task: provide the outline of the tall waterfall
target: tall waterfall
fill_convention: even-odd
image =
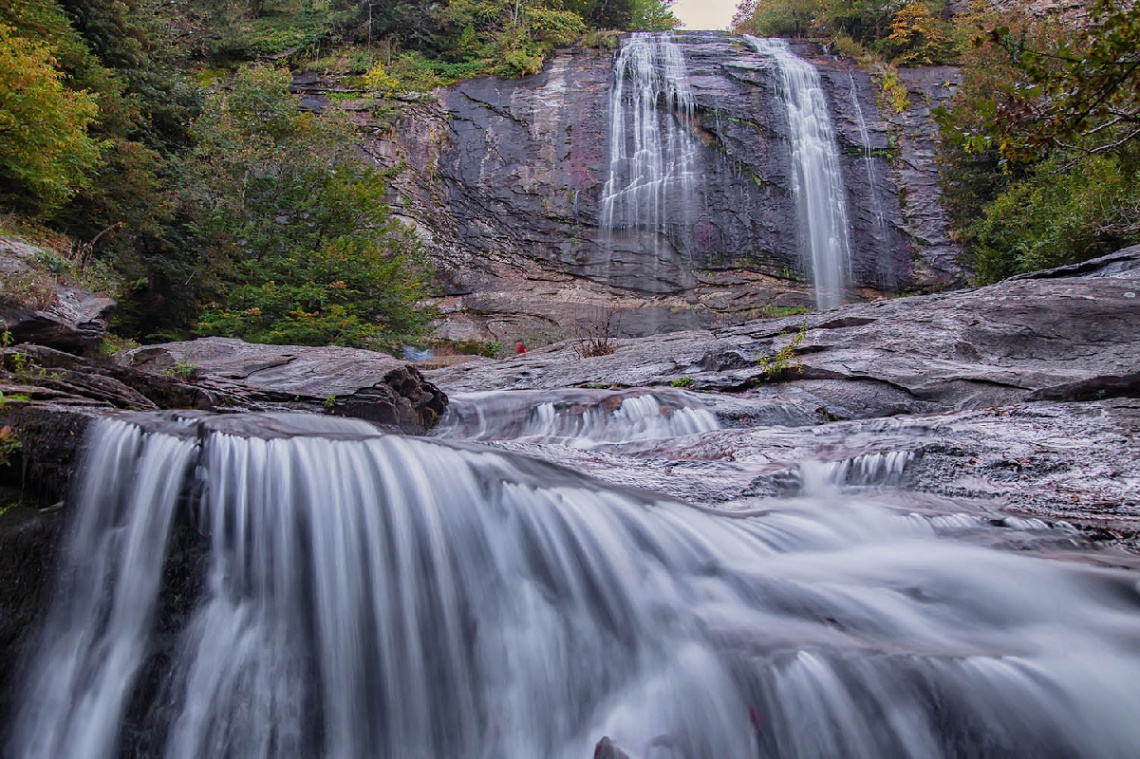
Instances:
[[[615,78],[610,97],[609,172],[601,198],[601,225],[606,230],[630,229],[663,232],[669,224],[682,223],[691,204],[689,197],[695,184],[697,144],[685,127],[694,114],[695,102],[688,83],[685,62],[680,46],[668,34],[636,33],[625,39],[615,61]]]
[[[810,266],[815,285],[817,307],[822,310],[842,305],[845,288],[850,278],[850,250],[847,205],[839,158],[839,151],[818,72],[810,64],[794,55],[783,40],[757,38],[746,35],[745,39],[756,52],[773,60],[779,70],[791,137],[793,162],[792,185],[798,216],[802,255]]]
[[[899,514],[835,489],[836,472],[825,473],[799,497],[752,516],[715,514],[637,491],[608,488],[568,470],[500,450],[379,434],[363,423],[311,416],[138,416],[95,423],[61,578],[4,755],[24,759],[333,757],[369,759],[515,757],[586,759],[604,735],[635,758],[1133,756],[1137,743],[1135,705],[1140,695],[1140,594],[1130,573],[992,550],[942,537],[933,520]],[[160,597],[160,588],[199,566],[203,579],[187,598]],[[867,472],[905,467],[901,461],[860,463]],[[201,543],[197,565],[184,538]]]

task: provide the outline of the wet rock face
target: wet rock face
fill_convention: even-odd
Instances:
[[[740,392],[754,388],[762,391],[807,394],[795,403],[821,410],[825,418],[844,419],[986,407],[1035,400],[1083,400],[1140,394],[1140,337],[1134,328],[1140,321],[1140,245],[1093,261],[1012,279],[980,289],[851,305],[829,312],[779,320],[764,320],[716,332],[684,332],[621,342],[614,354],[582,360],[567,346],[550,346],[507,361],[469,364],[428,373],[446,391],[553,388],[580,385],[658,386],[689,376],[691,389]],[[759,359],[772,360],[795,339],[786,370],[772,376]]]
[[[723,33],[677,33],[696,110],[687,128],[697,147],[694,162],[696,185],[686,201],[671,199],[658,229],[603,229],[601,200],[610,171],[610,94],[614,70],[612,52],[574,48],[557,52],[540,75],[513,80],[476,79],[438,90],[438,104],[411,104],[394,133],[372,137],[366,149],[380,164],[408,168],[392,180],[395,211],[417,227],[443,268],[447,337],[512,340],[529,331],[535,339],[570,336],[568,317],[596,303],[614,303],[626,314],[621,333],[637,335],[743,321],[769,306],[807,305],[814,302],[800,250],[791,182],[791,142],[772,63],[749,50],[742,40]],[[894,292],[916,283],[911,249],[887,160],[887,126],[879,114],[870,77],[824,54],[819,46],[799,45],[795,50],[820,68],[840,143],[853,235],[853,286]],[[675,117],[659,106],[660,118]]]
[[[897,155],[891,166],[891,174],[896,185],[905,189],[902,206],[905,230],[913,242],[915,257],[915,276],[918,281],[932,286],[963,286],[968,272],[957,262],[962,248],[952,239],[950,220],[941,205],[941,185],[935,157],[938,141],[938,128],[931,111],[947,101],[960,80],[960,71],[955,67],[900,68],[899,79],[908,92],[907,105],[901,113],[887,113],[888,128],[897,144]]]

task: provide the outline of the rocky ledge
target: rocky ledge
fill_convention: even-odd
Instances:
[[[29,342],[69,352],[78,352],[95,348],[101,341],[116,307],[115,301],[82,288],[62,283],[44,271],[44,261],[64,264],[49,252],[4,235],[0,235],[0,331],[7,332],[7,341],[15,343]]]
[[[1013,513],[1069,525],[1094,538],[1136,550],[1140,545],[1140,338],[1140,249],[1140,245],[1093,261],[1015,278],[984,288],[855,305],[791,319],[760,321],[722,331],[695,331],[611,342],[612,354],[581,359],[576,343],[561,343],[501,362],[479,361],[427,373],[446,392],[503,389],[682,386],[719,417],[723,429],[680,439],[591,452],[550,445],[531,452],[625,483],[631,482],[713,508],[762,509],[764,498],[797,494],[803,483],[803,462],[821,461],[846,482],[900,485],[911,507],[927,496],[974,502],[970,509],[1000,520]]]

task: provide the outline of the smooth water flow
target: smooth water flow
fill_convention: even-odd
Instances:
[[[1140,589],[1133,574],[984,548],[941,536],[936,520],[877,506],[841,489],[836,483],[901,473],[907,461],[887,457],[825,468],[801,467],[805,496],[772,503],[752,516],[725,515],[597,483],[566,469],[500,450],[379,434],[363,423],[323,417],[202,415],[186,420],[142,414],[95,424],[57,594],[23,693],[5,755],[27,759],[334,757],[369,759],[516,757],[588,759],[604,735],[634,758],[1133,756],[1140,737],[1134,710],[1140,695]]]
[[[745,36],[745,40],[757,53],[771,59],[778,67],[792,144],[792,187],[798,215],[801,253],[812,271],[818,309],[835,308],[843,303],[844,292],[850,277],[850,249],[847,204],[839,157],[839,151],[819,75],[813,66],[793,54],[784,40]]]
[[[614,63],[615,77],[610,96],[609,174],[603,189],[601,201],[601,223],[604,230],[640,230],[663,233],[668,226],[683,223],[692,203],[690,197],[697,178],[696,159],[697,145],[686,127],[693,117],[695,105],[681,48],[668,33],[635,33],[624,39]]]
[[[678,390],[667,389],[620,391],[567,389],[554,391],[520,391],[452,394],[447,412],[435,432],[436,436],[457,440],[487,441],[510,440],[528,443],[548,443],[590,448],[613,444],[663,439],[715,430],[719,425],[714,414],[702,406],[698,397]]]

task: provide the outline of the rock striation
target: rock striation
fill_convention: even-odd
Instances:
[[[555,344],[503,362],[479,361],[427,373],[446,392],[601,387],[683,386],[721,420],[722,430],[670,441],[630,445],[610,453],[555,447],[536,452],[615,482],[633,482],[696,503],[716,504],[718,508],[759,508],[754,499],[798,493],[802,461],[822,461],[843,478],[862,472],[853,484],[881,484],[880,476],[913,492],[978,500],[982,511],[1018,513],[1049,521],[1066,520],[1101,541],[1125,541],[1135,550],[1140,532],[1140,486],[1135,463],[1140,453],[1140,335],[1140,245],[1089,262],[1013,278],[985,288],[865,303],[792,319],[764,320],[721,330],[692,331],[617,341],[614,354],[580,359],[572,344]]]
[[[375,128],[365,147],[377,162],[393,170],[392,197],[395,211],[417,229],[442,269],[442,337],[537,344],[572,335],[574,323],[592,318],[591,309],[614,309],[621,313],[620,333],[634,335],[739,323],[774,310],[814,303],[799,247],[791,181],[791,142],[774,63],[750,50],[742,39],[713,31],[674,34],[685,64],[686,113],[677,114],[660,105],[657,117],[682,121],[697,149],[692,159],[697,186],[686,202],[673,198],[660,215],[669,222],[650,228],[604,229],[602,199],[610,173],[610,123],[614,52],[577,47],[557,51],[540,74],[515,80],[479,78],[436,91],[436,102],[407,103],[394,130]],[[805,42],[793,48],[819,68],[834,117],[851,220],[854,286],[866,294],[947,282],[925,273],[938,267],[916,265],[913,256],[928,247],[904,216],[891,166],[891,128],[878,112],[874,85],[867,74]],[[303,83],[310,108],[327,105],[316,87]]]

